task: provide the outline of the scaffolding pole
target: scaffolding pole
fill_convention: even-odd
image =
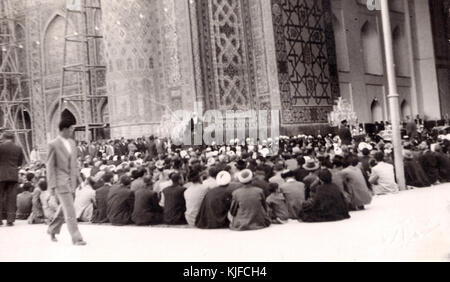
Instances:
[[[18,43],[16,36],[16,28],[17,20],[10,0],[1,0],[0,3],[0,127],[14,134],[17,144],[23,148],[26,162],[28,162],[31,150],[31,142],[29,139],[32,135],[32,128],[30,107],[31,103],[30,98],[25,96],[22,90],[22,82],[23,74],[20,69],[19,62],[18,50],[24,47]],[[31,124],[27,125],[26,113],[30,123]]]
[[[98,40],[102,40],[103,36],[97,32],[100,30],[96,25],[95,20],[95,12],[101,11],[101,0],[72,0],[67,2],[65,23],[63,64],[61,77],[59,107],[59,111],[62,115],[64,108],[64,103],[70,102],[79,104],[82,110],[83,116],[83,122],[76,125],[76,128],[84,128],[84,138],[86,142],[90,141],[89,134],[90,130],[100,128],[100,127],[95,121],[95,116],[94,109],[97,103],[103,100],[107,100],[107,95],[98,95],[93,78],[93,73],[99,70],[105,70],[106,66],[99,64],[96,58],[91,57],[91,51],[97,44]],[[71,74],[79,76],[81,89],[78,93],[72,94],[66,93],[66,87],[67,75]],[[81,62],[68,64],[68,44],[76,44],[83,52]],[[78,19],[81,24],[78,29],[74,34],[68,34],[69,29],[70,19]]]

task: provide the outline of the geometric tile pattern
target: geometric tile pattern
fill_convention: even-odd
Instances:
[[[332,110],[335,98],[339,96],[338,77],[334,44],[334,37],[331,18],[330,0],[272,0],[272,9],[276,44],[276,48],[282,110],[282,124],[314,123],[327,123],[327,114]]]

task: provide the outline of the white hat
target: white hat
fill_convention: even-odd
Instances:
[[[358,150],[361,151],[364,149],[368,149],[370,152],[373,148],[370,144],[363,142],[361,142],[358,147]]]
[[[180,152],[181,159],[182,158],[186,158],[184,157],[188,156],[188,153],[184,150]]]
[[[161,169],[165,167],[164,162],[163,160],[159,160],[155,163],[155,167],[159,169]]]
[[[207,162],[207,166],[213,166],[216,162],[214,158],[209,158]]]
[[[297,146],[292,149],[292,150],[294,154],[297,154],[301,152],[301,149]]]
[[[335,147],[334,150],[335,155],[339,156],[343,156],[343,150],[339,147]]]
[[[248,169],[243,169],[238,175],[238,179],[242,184],[246,184],[252,181],[253,177],[253,173],[252,171]]]
[[[101,165],[99,169],[101,170],[99,171],[103,171],[108,167],[106,165]]]
[[[440,144],[436,143],[435,144],[431,144],[430,149],[432,152],[435,152],[441,149],[441,148]]]
[[[219,172],[216,178],[216,181],[219,186],[224,186],[228,185],[231,181],[231,174],[226,171],[223,171]]]
[[[231,156],[235,156],[237,154],[233,151],[229,151],[228,150],[227,155],[231,157]]]
[[[263,157],[267,157],[265,156],[269,155],[270,152],[268,148],[263,148],[260,152]]]

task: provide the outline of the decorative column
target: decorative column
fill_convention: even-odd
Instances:
[[[155,56],[158,52],[158,43],[162,39],[158,29],[158,18],[155,0],[109,0],[102,1],[103,25],[105,44],[105,52],[107,64],[107,73],[106,77],[112,138],[127,137],[136,137],[151,131],[155,127],[162,112],[161,107],[153,105],[152,101],[161,101],[156,90],[155,82],[159,74],[158,67],[158,62]]]
[[[25,16],[27,37],[26,43],[27,57],[30,81],[31,110],[32,116],[33,140],[35,145],[42,154],[47,150],[47,144],[50,138],[48,131],[47,110],[46,99],[43,87],[42,74],[43,65],[42,67],[41,39],[42,37],[40,29],[41,25],[41,9],[39,4],[31,3],[27,0],[25,8],[26,18]]]
[[[102,3],[107,71],[106,76],[109,100],[111,132],[112,138],[119,138],[123,136],[127,138],[146,136],[161,133],[163,116],[167,119],[177,110],[183,109],[192,110],[194,106],[195,96],[195,83],[193,71],[192,46],[190,39],[189,10],[187,1],[171,0],[109,0]]]

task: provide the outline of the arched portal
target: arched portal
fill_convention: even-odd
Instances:
[[[372,120],[373,122],[382,121],[384,120],[383,114],[383,110],[381,104],[376,100],[374,100],[371,105],[371,110]]]
[[[361,27],[361,40],[363,57],[365,70],[366,74],[381,75],[383,74],[383,66],[381,58],[381,52],[380,39],[376,25],[368,21]]]
[[[61,118],[66,119],[72,121],[76,124],[78,124],[77,115],[75,114],[78,114],[77,110],[72,105],[68,103],[67,106],[65,102],[65,105],[64,110],[60,113],[59,103],[56,103],[52,112],[51,111],[50,120],[50,139],[57,137],[59,132],[58,126],[61,119]]]
[[[76,119],[72,112],[67,109],[63,110],[63,111],[61,115],[61,119],[64,120],[68,120],[76,124]]]
[[[405,120],[407,116],[411,117],[412,115],[412,113],[411,108],[409,104],[406,100],[403,100],[402,104],[401,102],[401,111],[402,119]]]

